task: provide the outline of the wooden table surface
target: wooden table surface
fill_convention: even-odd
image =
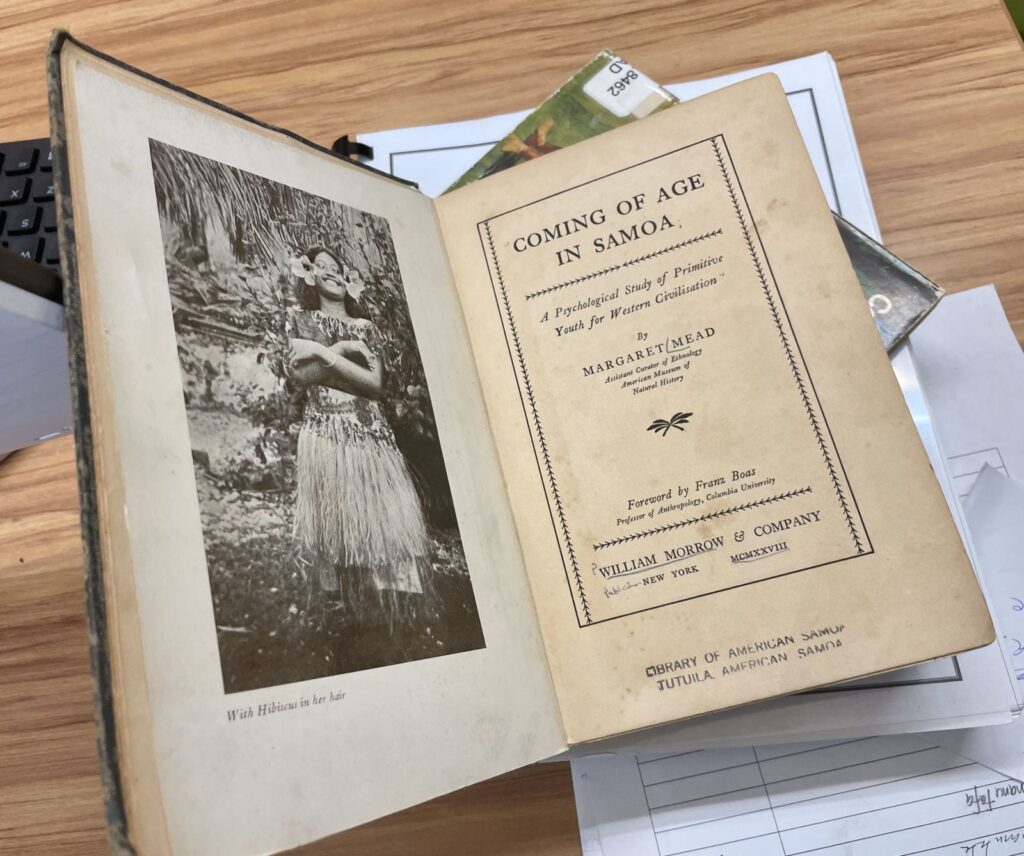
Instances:
[[[47,135],[44,52],[50,29],[62,25],[97,48],[242,111],[327,144],[339,134],[461,119],[527,107],[537,103],[602,46],[615,49],[655,79],[671,83],[829,50],[836,59],[883,234],[892,249],[951,291],[995,281],[1018,338],[1024,335],[1024,61],[1020,43],[999,0],[914,0],[745,3],[738,0],[655,0],[651,2],[528,0],[493,6],[422,0],[278,3],[78,0],[8,0],[0,6],[0,133],[5,141]],[[92,718],[72,441],[64,438],[16,453],[0,465],[0,853],[89,855],[106,851]],[[312,845],[301,852],[390,856],[533,854],[563,856],[580,853],[568,766],[559,764],[526,768]]]

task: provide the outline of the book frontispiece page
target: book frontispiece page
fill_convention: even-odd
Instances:
[[[987,641],[985,609],[886,360],[777,79],[768,75],[671,109],[634,126],[545,157],[441,198],[437,203],[504,467],[570,742],[582,741],[920,660]],[[963,614],[945,616],[954,600]]]
[[[145,695],[151,721],[134,730],[118,726],[118,739],[144,729],[148,737],[122,748],[122,760],[151,753],[151,762],[122,769],[131,796],[131,776],[154,768],[166,822],[165,843],[175,853],[253,853],[286,849],[555,753],[566,745],[532,599],[462,316],[430,201],[417,192],[139,78],[68,43],[61,55],[82,301],[88,307],[86,337],[94,402],[109,402],[92,413],[100,464],[114,455],[119,471],[97,469],[97,488],[124,499],[109,505],[103,531],[128,548],[105,571],[121,598],[111,621],[136,619],[141,659],[117,658],[121,684]],[[144,715],[121,704],[119,717]],[[145,821],[129,815],[130,832]]]

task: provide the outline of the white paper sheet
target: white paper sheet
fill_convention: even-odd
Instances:
[[[66,338],[63,307],[0,279],[0,456],[17,449],[70,432],[71,418]]]
[[[979,564],[987,584],[993,612],[999,630],[1006,640],[1016,680],[1024,680],[1024,563],[1024,484],[995,468],[985,464],[964,504],[969,529],[977,551]]]
[[[943,451],[941,459],[931,458],[960,531],[977,567],[980,559],[972,533],[981,529],[983,516],[975,509],[974,526],[966,525],[964,501],[982,470],[989,466],[1004,475],[1024,476],[1024,357],[992,285],[946,296],[935,310],[911,336],[907,349],[912,355],[932,426],[935,445]],[[1024,704],[1021,682],[1013,680],[1016,710]],[[1012,654],[1004,639],[1003,654],[1008,670],[1013,673]],[[981,574],[984,586],[998,583],[992,571]],[[1000,616],[998,599],[989,598],[998,624],[1005,615]],[[986,508],[997,500],[986,498],[980,501]]]
[[[985,463],[1015,478],[1024,479],[1024,356],[1004,314],[994,286],[990,285],[946,296],[910,339],[910,350],[928,396],[940,443],[945,452],[955,494],[962,501]]]
[[[1024,569],[1021,558],[1024,553],[1024,485],[996,468],[984,465],[964,503],[967,521],[977,553],[977,560],[987,585],[994,618],[1007,650],[1011,668],[1018,682],[1024,681]],[[998,770],[1008,777],[1024,781],[1024,718],[1018,718],[1012,725],[989,728],[950,731],[933,735],[934,739],[946,748]],[[1024,425],[1017,424],[1017,429],[1024,432]]]
[[[693,752],[671,755],[593,757],[573,762],[573,776],[584,856],[798,856],[907,856],[920,853],[935,856],[1007,856],[1024,851],[1024,784],[937,745],[929,736],[905,735],[822,743]]]

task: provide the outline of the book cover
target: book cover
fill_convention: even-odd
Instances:
[[[492,174],[642,118],[676,103],[674,96],[614,53],[605,49],[584,66],[448,188],[447,192]]]

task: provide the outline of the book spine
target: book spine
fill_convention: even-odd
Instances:
[[[58,236],[64,288],[65,325],[67,333],[72,405],[84,556],[86,608],[93,686],[94,713],[97,726],[97,742],[109,843],[113,854],[135,854],[129,841],[114,719],[112,678],[108,652],[108,641],[89,394],[75,243],[75,232],[70,194],[60,59],[61,46],[71,37],[66,31],[57,30],[52,35],[48,50],[47,69],[51,139],[58,218]]]

